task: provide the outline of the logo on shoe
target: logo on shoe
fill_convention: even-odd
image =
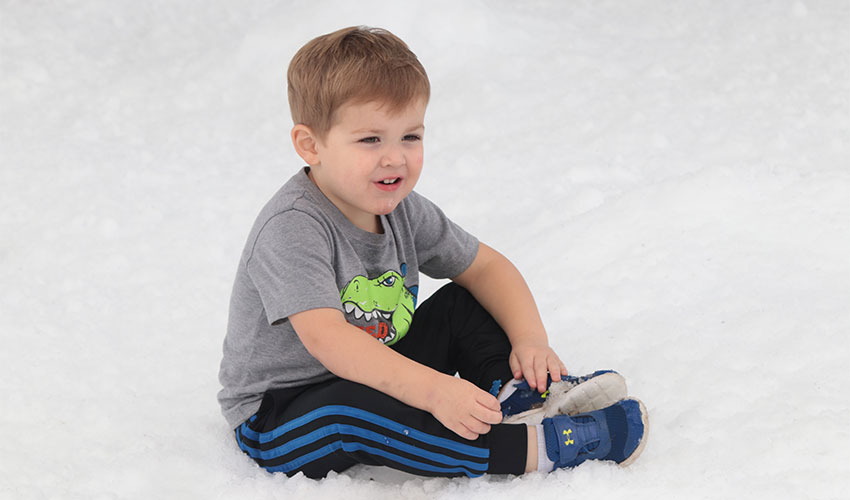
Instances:
[[[567,446],[574,444],[574,440],[570,437],[572,432],[572,428],[563,431],[563,435],[567,436],[567,440],[563,443]]]

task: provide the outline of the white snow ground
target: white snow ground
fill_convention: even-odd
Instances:
[[[847,498],[850,481],[850,351],[850,4],[846,1],[614,1],[320,2],[130,1],[30,2],[0,1],[0,498],[347,498],[426,498],[501,499],[532,498]],[[358,468],[319,482],[265,473],[239,452],[214,400],[229,294],[239,253],[258,209],[301,164],[291,149],[284,77],[291,54],[314,36],[356,23],[387,27],[406,40],[428,68],[434,92],[427,119],[426,168],[418,190],[436,201],[462,225],[513,259],[534,290],[552,341],[573,373],[616,367],[651,411],[652,432],[644,456],[628,470],[596,462],[556,474],[452,480],[415,478],[383,469]],[[439,285],[426,282],[426,296]]]

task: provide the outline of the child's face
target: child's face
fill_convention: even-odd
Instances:
[[[420,175],[423,163],[423,140],[426,103],[419,99],[397,113],[391,114],[378,102],[344,104],[337,112],[336,119],[324,141],[316,141],[318,164],[310,168],[311,179],[353,224],[365,230],[376,232],[380,229],[377,216],[390,213],[413,189]]]

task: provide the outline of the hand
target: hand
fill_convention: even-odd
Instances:
[[[536,389],[542,394],[546,389],[547,375],[551,375],[552,381],[560,381],[561,377],[568,374],[566,367],[547,343],[522,343],[514,346],[508,361],[515,379],[525,378],[532,389]]]
[[[497,399],[468,381],[445,374],[434,387],[433,399],[429,407],[430,412],[446,427],[465,439],[472,440],[478,439],[479,435],[488,433],[492,424],[499,424],[502,419],[501,407]]]

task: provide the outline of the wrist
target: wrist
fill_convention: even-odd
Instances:
[[[529,318],[516,324],[506,327],[505,331],[512,344],[519,343],[525,343],[538,345],[543,344],[548,345],[548,335],[545,327],[539,317],[533,319]]]
[[[422,405],[420,408],[433,414],[438,405],[438,403],[444,394],[443,386],[446,382],[446,378],[450,376],[432,369],[431,371],[422,381],[421,387],[423,388],[422,395]]]
[[[549,347],[548,338],[544,330],[543,332],[531,332],[523,334],[519,334],[509,335],[509,339],[512,347],[514,349],[526,347],[534,347],[538,348],[543,347]]]

